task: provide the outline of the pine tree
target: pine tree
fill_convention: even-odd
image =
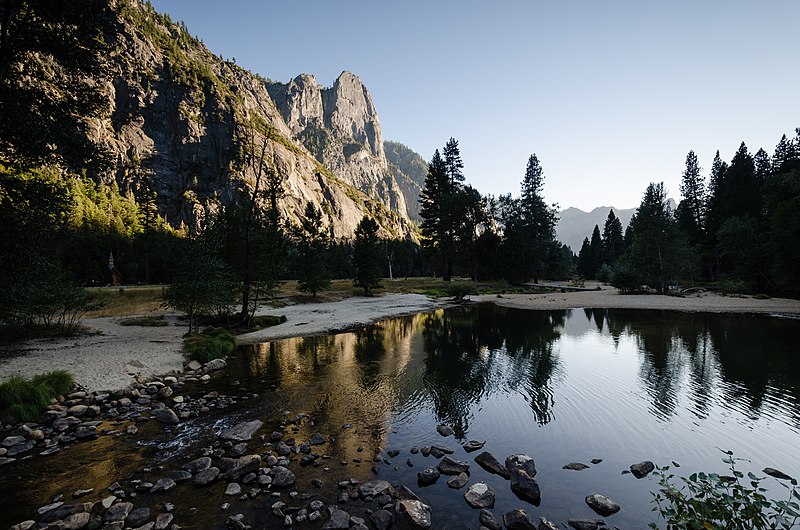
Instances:
[[[590,278],[596,278],[598,272],[603,263],[604,254],[603,249],[603,244],[598,224],[595,225],[592,234],[590,242],[591,270]]]
[[[355,238],[353,244],[353,265],[355,269],[353,285],[364,289],[364,295],[369,296],[373,288],[380,287],[380,281],[382,270],[382,257],[378,232],[378,224],[366,214],[359,223],[355,231]]]
[[[686,164],[679,190],[684,199],[681,201],[680,216],[681,223],[691,243],[696,244],[702,242],[705,225],[706,191],[697,157],[693,150],[688,152],[686,159]]]
[[[622,224],[611,209],[604,225],[602,236],[604,262],[612,267],[616,261],[624,252],[624,242]]]
[[[592,253],[590,243],[588,238],[585,238],[579,251],[577,267],[577,273],[584,278],[588,278],[592,277],[593,273],[592,269],[593,265]]]
[[[327,233],[322,221],[322,213],[310,200],[306,206],[301,221],[298,245],[298,262],[297,266],[298,284],[298,291],[310,293],[315,300],[318,291],[328,288],[331,283],[327,257],[328,245]]]

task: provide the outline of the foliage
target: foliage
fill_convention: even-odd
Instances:
[[[37,375],[30,379],[15,376],[0,385],[0,410],[6,410],[24,422],[36,421],[56,396],[66,394],[74,384],[74,378],[70,373],[63,370],[57,370]]]
[[[322,212],[315,207],[313,203],[309,201],[301,218],[301,225],[298,236],[298,263],[297,267],[298,285],[298,291],[310,293],[315,300],[318,291],[328,288],[331,282],[327,259],[328,243],[328,238],[322,222]]]
[[[227,331],[221,328],[207,327],[198,333],[192,333],[184,339],[184,344],[185,348],[190,354],[191,358],[200,362],[204,363],[217,358],[223,358],[233,352],[236,346],[236,339]]]
[[[382,257],[378,235],[378,225],[373,219],[365,215],[359,223],[355,231],[355,238],[353,244],[353,264],[355,268],[353,283],[354,287],[364,288],[364,295],[368,296],[374,288],[380,287],[381,273],[383,269],[382,264]]]
[[[601,282],[607,283],[611,281],[612,275],[615,270],[606,263],[604,263],[600,268],[596,276],[596,279]]]
[[[158,327],[163,327],[168,326],[168,322],[164,318],[162,314],[158,316],[137,316],[120,319],[117,323],[122,326]]]
[[[744,459],[734,458],[732,451],[725,451],[726,456],[723,460],[729,467],[731,475],[703,472],[693,473],[688,477],[678,477],[680,482],[676,484],[675,475],[670,473],[670,466],[658,467],[653,474],[658,477],[661,490],[653,494],[654,510],[667,522],[667,530],[743,530],[792,529],[800,518],[800,492],[795,479],[790,480],[791,487],[779,482],[788,492],[788,500],[772,500],[766,496],[767,490],[763,485],[764,478],[749,472],[746,476],[736,468],[736,462]],[[650,528],[657,529],[656,523],[650,523]]]
[[[458,301],[463,300],[465,296],[477,294],[478,292],[477,288],[474,282],[452,282],[443,289],[448,296],[452,296],[454,300]]]
[[[643,291],[644,280],[638,268],[623,257],[616,264],[611,274],[610,281],[611,285],[619,289],[624,294],[631,294]]]

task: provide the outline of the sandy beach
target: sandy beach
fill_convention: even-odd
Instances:
[[[123,388],[134,382],[136,376],[148,377],[181,370],[185,359],[181,349],[186,326],[175,313],[165,313],[169,325],[165,327],[120,326],[118,317],[87,318],[82,323],[92,334],[69,338],[29,340],[3,349],[0,358],[0,381],[15,375],[29,376],[55,369],[65,369],[73,373],[78,383],[90,391]],[[481,295],[469,297],[472,302],[489,302],[506,307],[529,309],[554,310],[576,308],[606,308],[659,309],[700,312],[770,313],[800,315],[800,301],[777,298],[763,300],[706,293],[678,297],[655,295],[620,295],[616,289],[603,285],[599,291],[534,294]],[[418,294],[385,294],[372,297],[353,297],[334,302],[290,305],[280,308],[261,308],[259,315],[286,315],[286,323],[236,337],[240,344],[250,344],[292,337],[323,334],[357,328],[383,319],[430,310],[447,305],[447,300],[437,300]]]

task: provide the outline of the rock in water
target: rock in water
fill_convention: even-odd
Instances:
[[[323,530],[345,530],[349,528],[350,524],[350,515],[345,511],[338,509],[331,509],[330,519],[323,525]]]
[[[483,442],[472,440],[466,443],[462,446],[467,453],[473,452],[483,448],[486,442],[484,440]]]
[[[649,461],[643,461],[639,463],[630,465],[630,469],[631,473],[638,479],[640,479],[646,476],[655,469],[653,462]]]
[[[491,473],[499,475],[506,479],[510,479],[510,472],[503,466],[497,460],[490,452],[483,452],[474,459],[483,469]]]
[[[450,427],[445,425],[438,425],[437,427],[437,431],[440,435],[445,437],[450,436],[454,434],[454,430]]]
[[[495,501],[495,491],[483,482],[478,482],[469,487],[469,488],[464,494],[465,501],[473,508],[493,508]]]
[[[152,412],[153,415],[158,422],[166,424],[177,424],[179,421],[178,417],[172,409],[168,408],[164,408],[162,409],[158,409]]]
[[[419,501],[413,500],[402,500],[397,502],[395,509],[399,516],[404,517],[407,523],[414,529],[424,529],[432,527],[431,507]]]
[[[521,509],[516,509],[504,514],[503,521],[508,530],[537,530],[533,523],[529,520],[526,512]]]
[[[599,515],[606,517],[615,514],[620,510],[620,506],[615,502],[603,495],[599,494],[593,494],[585,497],[585,503]]]
[[[541,502],[541,495],[539,486],[535,478],[531,477],[523,468],[514,468],[511,474],[511,489],[519,498],[536,506],[539,506]]]
[[[219,468],[215,467],[211,467],[200,472],[194,476],[194,481],[195,485],[203,486],[207,485],[211,483],[217,478],[220,473]]]
[[[572,518],[567,521],[569,526],[576,530],[596,530],[601,527],[605,525],[605,521],[601,519],[576,519]]]
[[[227,363],[224,359],[218,358],[220,359],[213,359],[202,366],[208,371],[216,371],[221,370],[227,367]]]
[[[515,469],[523,469],[530,477],[534,477],[537,473],[534,460],[530,456],[523,454],[514,454],[507,457],[505,461],[505,466],[512,475]]]
[[[440,477],[440,473],[437,469],[433,467],[429,467],[418,473],[418,482],[420,486],[427,486],[435,483]]]
[[[455,489],[459,489],[465,486],[469,481],[469,477],[470,476],[463,472],[458,475],[450,479],[447,483],[448,487]]]
[[[544,517],[540,517],[540,521],[539,525],[538,530],[559,530],[559,527],[554,523],[550,521]]]
[[[486,509],[482,509],[479,517],[479,521],[482,525],[490,530],[502,530],[502,526],[499,520],[494,516],[492,512]]]
[[[589,468],[589,466],[585,465],[586,464],[575,462],[573,462],[563,466],[562,469],[568,470],[581,471]]]
[[[376,497],[385,493],[389,490],[390,484],[384,480],[372,480],[359,485],[359,491],[362,497]]]
[[[182,469],[192,473],[197,473],[211,467],[212,461],[210,457],[200,457],[183,465]]]
[[[242,442],[250,440],[255,432],[263,425],[263,422],[259,420],[254,420],[252,421],[240,423],[224,431],[220,435],[221,438],[237,442]]]
[[[370,517],[370,519],[374,525],[377,530],[388,530],[392,526],[393,518],[392,514],[388,510],[381,509],[374,512]]]
[[[146,507],[141,507],[131,511],[125,521],[126,525],[135,528],[139,527],[146,523],[150,518],[151,513],[150,508]]]
[[[440,473],[447,475],[459,475],[457,474],[468,472],[469,468],[469,464],[465,462],[455,459],[449,456],[445,456],[441,462],[436,466]]]
[[[792,477],[786,474],[779,470],[769,467],[763,469],[764,473],[778,479],[785,480],[792,480]]]

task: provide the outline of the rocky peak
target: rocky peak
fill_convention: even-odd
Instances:
[[[369,151],[371,155],[384,162],[382,133],[377,113],[370,94],[359,78],[350,72],[344,71],[336,80],[331,88],[324,90],[322,95],[325,111],[325,126],[342,138],[350,137]]]

